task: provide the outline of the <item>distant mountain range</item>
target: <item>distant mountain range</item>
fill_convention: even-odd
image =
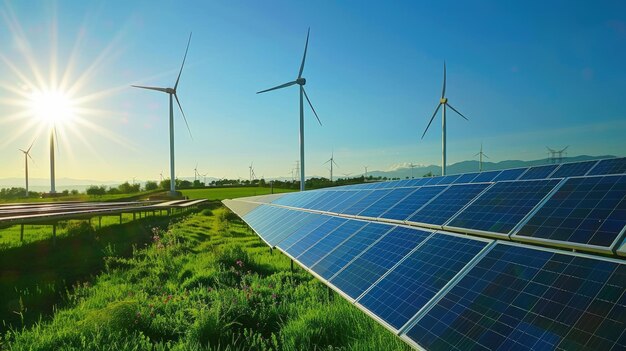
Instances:
[[[369,171],[368,175],[375,177],[400,178],[403,179],[409,177],[410,179],[412,173],[414,178],[421,177],[429,173],[436,175],[441,175],[441,166],[431,165],[427,166],[417,166],[412,169],[409,167],[400,167],[390,171]],[[515,160],[507,160],[499,162],[483,162],[483,171],[496,170],[525,167],[548,164],[550,159],[542,159],[529,161]],[[464,161],[449,165],[447,168],[447,174],[453,174],[478,172],[479,168],[479,162],[474,160],[469,161]],[[573,157],[563,157],[562,163],[612,158],[617,157],[612,155],[594,156],[582,155]]]

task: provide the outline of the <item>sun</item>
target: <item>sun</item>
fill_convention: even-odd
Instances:
[[[32,115],[42,121],[54,126],[71,122],[75,114],[74,108],[75,104],[68,95],[61,91],[35,91],[29,95],[29,104]]]

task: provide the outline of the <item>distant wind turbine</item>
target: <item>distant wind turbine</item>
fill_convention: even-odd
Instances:
[[[164,173],[160,172],[160,180],[163,181],[163,174]]]
[[[252,161],[249,167],[249,172],[250,182],[252,182],[256,177],[253,166],[253,162]]]
[[[368,171],[368,167],[370,166],[364,166],[365,171],[364,176],[366,179],[367,177]]]
[[[323,163],[324,164],[330,163],[330,180],[332,184],[333,178],[333,165],[338,166],[336,162],[334,160],[334,153],[335,152],[331,153],[331,157],[330,159]]]
[[[448,103],[448,99],[445,97],[446,83],[446,65],[444,60],[444,73],[443,86],[442,93],[440,101],[427,126],[422,136],[422,140],[434,119],[440,107],[443,105],[442,114],[442,176],[446,174],[446,107],[449,107],[463,118],[468,120],[465,116],[458,111]]]
[[[34,143],[34,139],[33,141],[27,150],[19,149],[20,151],[24,153],[25,161],[25,196],[28,197],[29,193],[29,186],[28,165],[28,159],[29,157],[32,161],[33,160],[30,154],[30,151]]]
[[[198,164],[196,162],[196,165],[194,169],[194,182],[196,181],[199,175],[198,170],[197,172],[197,168]]]
[[[484,155],[483,149],[483,145],[481,142],[481,145],[480,152],[474,155],[475,156],[479,156],[479,172],[482,172],[483,168],[483,157],[489,158],[485,153]]]
[[[191,137],[191,132],[185,115],[177,95],[177,89],[184,65],[186,58],[192,35],[190,34],[184,56],[179,73],[173,88],[169,88],[153,87],[132,85],[133,87],[163,92],[169,94],[169,121],[170,143],[170,196],[176,196],[175,179],[175,167],[174,144],[174,127],[173,98],[175,98],[190,135]]]
[[[300,154],[300,191],[304,191],[305,185],[305,172],[304,149],[304,105],[303,98],[304,96],[316,117],[321,127],[322,124],[304,88],[306,81],[302,76],[304,68],[309,39],[310,29],[308,29],[304,53],[297,79],[293,81],[268,89],[257,92],[257,94],[284,88],[297,84],[300,86]]]

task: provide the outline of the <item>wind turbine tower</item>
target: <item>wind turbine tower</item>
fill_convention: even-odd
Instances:
[[[317,119],[320,126],[322,125],[320,120],[304,88],[306,81],[302,76],[304,68],[309,39],[310,29],[309,28],[305,45],[304,53],[297,79],[293,81],[268,89],[257,92],[258,94],[291,86],[297,84],[299,85],[300,95],[300,168],[300,191],[305,191],[305,171],[304,148],[304,97],[307,101]]]
[[[331,184],[333,181],[333,164],[336,166],[338,166],[334,160],[334,153],[335,152],[331,153],[331,158],[325,162],[323,164],[330,163],[330,178]]]
[[[251,183],[256,177],[253,166],[253,162],[252,161],[249,167],[249,177]]]
[[[448,99],[445,97],[446,85],[446,65],[444,60],[444,73],[443,86],[441,98],[437,106],[435,111],[432,116],[422,136],[422,140],[434,119],[440,107],[443,106],[442,113],[442,176],[446,174],[446,108],[448,107],[459,115],[466,120],[468,120],[466,117],[448,103]]]
[[[368,174],[368,167],[370,166],[364,166],[364,171],[365,169],[364,176],[364,180],[367,178]]]
[[[28,165],[28,158],[32,158],[30,154],[30,151],[34,143],[34,139],[33,141],[27,150],[18,149],[24,154],[25,160],[25,196],[28,197],[29,193],[29,186]]]
[[[175,166],[174,143],[174,117],[173,99],[175,99],[177,103],[190,135],[191,137],[191,132],[183,110],[177,95],[177,89],[184,65],[191,39],[191,32],[190,34],[182,63],[177,79],[173,88],[152,87],[132,85],[133,87],[163,92],[169,95],[169,121],[170,143],[170,196],[176,196],[177,194],[175,186]]]
[[[482,172],[483,170],[483,157],[488,158],[489,158],[483,151],[483,146],[481,142],[481,145],[480,152],[474,155],[475,156],[479,156],[479,172]]]

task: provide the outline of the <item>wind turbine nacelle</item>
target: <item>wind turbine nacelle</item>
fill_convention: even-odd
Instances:
[[[441,104],[446,104],[448,100],[447,98],[441,98],[440,101]]]
[[[301,77],[302,78],[298,78],[296,81],[296,83],[302,86],[306,84],[306,79]]]
[[[171,94],[176,94],[176,90],[172,88],[167,88],[165,89],[166,93]]]

